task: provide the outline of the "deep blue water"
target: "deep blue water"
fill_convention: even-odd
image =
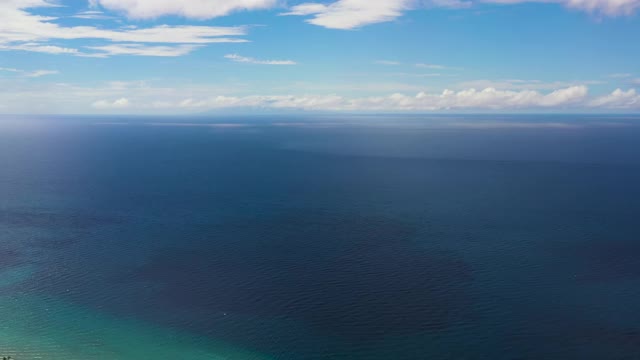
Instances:
[[[484,116],[358,116],[187,118],[4,117],[0,119],[0,355],[11,354],[18,360],[45,355],[81,360],[167,358],[306,359],[639,359],[640,351],[640,116]]]

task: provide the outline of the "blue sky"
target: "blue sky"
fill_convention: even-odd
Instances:
[[[0,113],[88,113],[175,114],[223,111],[234,108],[321,111],[441,112],[636,112],[640,111],[640,68],[640,0],[333,0],[316,2],[267,0],[0,0]]]

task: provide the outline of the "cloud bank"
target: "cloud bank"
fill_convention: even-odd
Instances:
[[[415,95],[397,93],[386,96],[351,98],[335,95],[265,95],[231,96],[221,95],[208,97],[176,99],[167,99],[159,101],[141,97],[135,101],[141,109],[170,109],[178,111],[197,112],[218,109],[241,108],[258,108],[321,111],[356,111],[421,112],[473,110],[493,111],[516,110],[535,110],[552,109],[556,110],[603,109],[634,110],[640,109],[640,95],[633,89],[626,91],[618,89],[610,94],[598,97],[589,97],[587,86],[573,86],[545,93],[531,90],[507,91],[488,88],[482,90],[468,89],[457,91],[445,90],[440,93],[431,93],[421,92]],[[122,104],[124,97],[116,101],[107,101],[103,100],[93,103],[93,108],[106,109],[122,108],[130,105],[129,100]]]
[[[635,112],[640,111],[640,94],[634,89],[624,90],[618,89],[606,95],[591,96],[586,85],[570,86],[550,91],[528,90],[501,90],[493,88],[478,89],[446,90],[439,92],[396,93],[380,96],[351,97],[335,94],[299,94],[251,95],[252,89],[243,87],[184,84],[184,86],[160,87],[146,81],[130,82],[112,82],[99,87],[84,87],[61,83],[36,83],[10,87],[0,87],[0,106],[16,114],[24,111],[50,113],[107,112],[148,113],[197,113],[222,109],[266,109],[347,112],[413,112],[417,113],[469,111],[497,112],[506,111],[556,111],[563,112],[602,111]]]
[[[565,107],[580,105],[586,98],[588,90],[585,86],[575,86],[543,94],[536,91],[502,91],[491,88],[481,90],[469,89],[456,92],[451,90],[446,90],[439,94],[432,94],[421,92],[413,96],[398,93],[383,97],[347,98],[335,95],[317,96],[295,96],[291,95],[271,96],[252,96],[240,97],[218,96],[207,99],[189,99],[173,104],[177,108],[192,108],[211,109],[241,107],[261,107],[266,108],[334,111],[434,111],[472,109],[485,110],[530,109]]]

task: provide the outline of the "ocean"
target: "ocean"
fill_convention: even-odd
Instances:
[[[0,356],[11,356],[16,360],[49,359],[81,360],[200,359],[338,359],[639,359],[640,349],[640,117],[616,115],[291,115],[282,116],[172,117],[3,116],[0,120]]]

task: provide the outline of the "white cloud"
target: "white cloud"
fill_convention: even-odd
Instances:
[[[473,5],[472,1],[466,0],[429,0],[424,2],[427,6],[434,7],[441,7],[455,9],[463,9],[472,7]]]
[[[280,16],[304,16],[317,14],[322,13],[327,11],[328,6],[323,4],[317,3],[304,3],[292,7],[289,12],[281,13]]]
[[[313,15],[313,18],[306,21],[312,24],[333,29],[353,29],[372,24],[392,21],[401,16],[415,4],[414,0],[338,0],[328,5],[318,3],[305,3],[291,7],[290,11],[280,15],[285,15],[306,16]]]
[[[71,17],[79,19],[92,20],[110,20],[115,19],[115,17],[106,15],[101,11],[95,11],[91,10],[93,11],[83,11],[76,14],[72,16]]]
[[[442,65],[431,64],[421,63],[414,65],[419,68],[423,68],[435,70],[441,70],[446,69],[448,68]]]
[[[609,16],[632,15],[640,8],[640,0],[337,0],[328,4],[317,2],[310,2],[292,6],[288,11],[280,15],[299,16],[313,16],[307,22],[320,26],[333,29],[354,29],[373,24],[392,21],[402,16],[406,12],[413,9],[429,7],[458,8],[467,8],[472,6],[476,3],[488,3],[513,4],[531,2],[557,3],[569,8],[583,11],[594,14]]]
[[[335,109],[340,108],[345,105],[345,99],[339,96],[334,95],[294,96],[286,95],[264,96],[257,95],[241,97],[219,96],[207,99],[188,99],[173,105],[185,109],[209,109],[232,108],[242,108],[246,107],[263,108],[290,109],[317,110]]]
[[[129,18],[143,19],[147,19],[170,15],[176,15],[196,19],[209,19],[217,17],[224,16],[236,11],[268,9],[278,5],[278,0],[90,0],[93,6],[101,6],[106,9],[125,13]]]
[[[54,70],[39,70],[35,71],[26,73],[26,76],[32,78],[36,78],[49,75],[54,75],[59,74],[59,72]]]
[[[79,55],[80,53],[78,49],[61,47],[57,46],[49,45],[44,45],[37,43],[23,43],[25,44],[7,45],[0,45],[0,50],[26,51],[33,52],[52,54],[56,55],[60,54],[64,54]]]
[[[54,82],[27,82],[5,78],[0,89],[0,107],[4,107],[2,112],[19,113],[60,113],[123,112],[140,114],[159,113],[197,113],[210,110],[228,108],[276,109],[322,111],[411,112],[450,111],[496,112],[505,111],[561,111],[573,112],[588,111],[623,112],[640,110],[640,95],[634,90],[619,90],[600,96],[589,96],[587,86],[574,86],[547,91],[525,90],[503,90],[488,88],[482,90],[470,89],[421,92],[408,89],[401,93],[393,93],[391,89],[383,95],[359,96],[347,96],[349,92],[331,93],[331,89],[315,94],[301,94],[284,83],[275,94],[259,94],[251,86],[238,84],[198,85],[191,83],[173,83],[169,86],[159,86],[153,81],[112,82],[93,87]],[[309,91],[303,87],[298,91]]]
[[[589,106],[596,107],[614,108],[631,109],[640,109],[640,94],[637,93],[635,89],[631,89],[627,91],[624,91],[620,89],[617,89],[611,93],[611,94],[597,98],[593,100],[589,103]]]
[[[33,15],[18,9],[11,14],[0,14],[0,43],[15,42],[35,42],[56,39],[70,40],[77,39],[99,39],[120,42],[178,43],[197,43],[202,44],[224,42],[247,42],[234,36],[246,35],[247,31],[246,27],[228,27],[194,26],[185,25],[177,26],[162,25],[149,28],[137,29],[107,30],[89,26],[64,27],[51,22],[52,18]]]
[[[237,54],[229,54],[224,57],[235,62],[255,64],[268,65],[296,65],[297,63],[291,60],[261,60],[249,57],[242,56]]]
[[[586,97],[588,90],[585,86],[577,86],[563,89],[559,89],[547,94],[543,94],[533,90],[512,91],[498,90],[494,88],[487,88],[483,90],[468,89],[459,91],[446,90],[439,94],[420,93],[414,97],[410,97],[396,94],[380,103],[385,104],[391,103],[409,110],[431,110],[454,109],[521,109],[570,106],[577,103]]]
[[[640,0],[481,0],[481,2],[507,4],[512,4],[533,2],[552,3],[557,3],[569,8],[600,15],[610,16],[633,15],[640,7]]]
[[[223,27],[201,26],[191,26],[187,25],[177,26],[161,25],[152,28],[134,29],[129,29],[117,31],[101,30],[89,30],[77,36],[84,38],[99,38],[113,41],[128,42],[171,43],[196,43],[201,44],[227,42],[235,43],[240,42],[246,42],[246,40],[237,38],[230,38],[230,36],[239,36],[246,35],[247,31],[247,27]]]
[[[105,57],[117,55],[155,56],[156,57],[176,57],[185,55],[200,47],[199,45],[158,46],[150,46],[142,44],[114,44],[116,45],[95,46],[87,48],[98,51],[97,53],[85,54],[85,56],[94,57]]]
[[[576,9],[608,16],[631,15],[635,13],[640,7],[640,0],[559,0],[567,6],[567,7]]]
[[[147,28],[124,27],[119,29],[107,29],[90,26],[64,26],[55,22],[57,18],[48,16],[38,15],[31,12],[35,8],[43,8],[57,6],[52,0],[1,0],[0,5],[0,50],[15,50],[30,51],[53,54],[87,55],[83,50],[75,48],[62,47],[48,42],[55,40],[92,39],[118,43],[167,43],[184,45],[191,44],[231,43],[246,42],[242,37],[247,34],[247,28],[243,26],[227,27],[182,25],[178,26],[161,25]],[[98,15],[93,12],[84,15]]]
[[[27,71],[19,69],[13,68],[0,68],[0,71],[9,72],[19,74],[25,77],[32,78],[36,78],[48,75],[52,75],[59,74],[59,72],[54,70],[45,70]]]
[[[109,109],[122,109],[126,108],[130,106],[130,101],[126,98],[121,98],[114,101],[102,100],[94,102],[92,105],[94,108],[102,110]]]
[[[347,98],[336,95],[287,95],[217,96],[206,98],[188,98],[184,100],[159,102],[164,109],[170,108],[197,111],[225,108],[260,108],[338,111],[434,111],[467,109],[480,110],[538,109],[543,108],[573,108],[582,104],[586,97],[588,91],[586,87],[571,87],[544,94],[534,91],[501,91],[490,88],[479,91],[474,89],[469,89],[457,92],[446,90],[439,94],[431,94],[423,92],[413,96],[401,94],[395,94],[379,97]]]

